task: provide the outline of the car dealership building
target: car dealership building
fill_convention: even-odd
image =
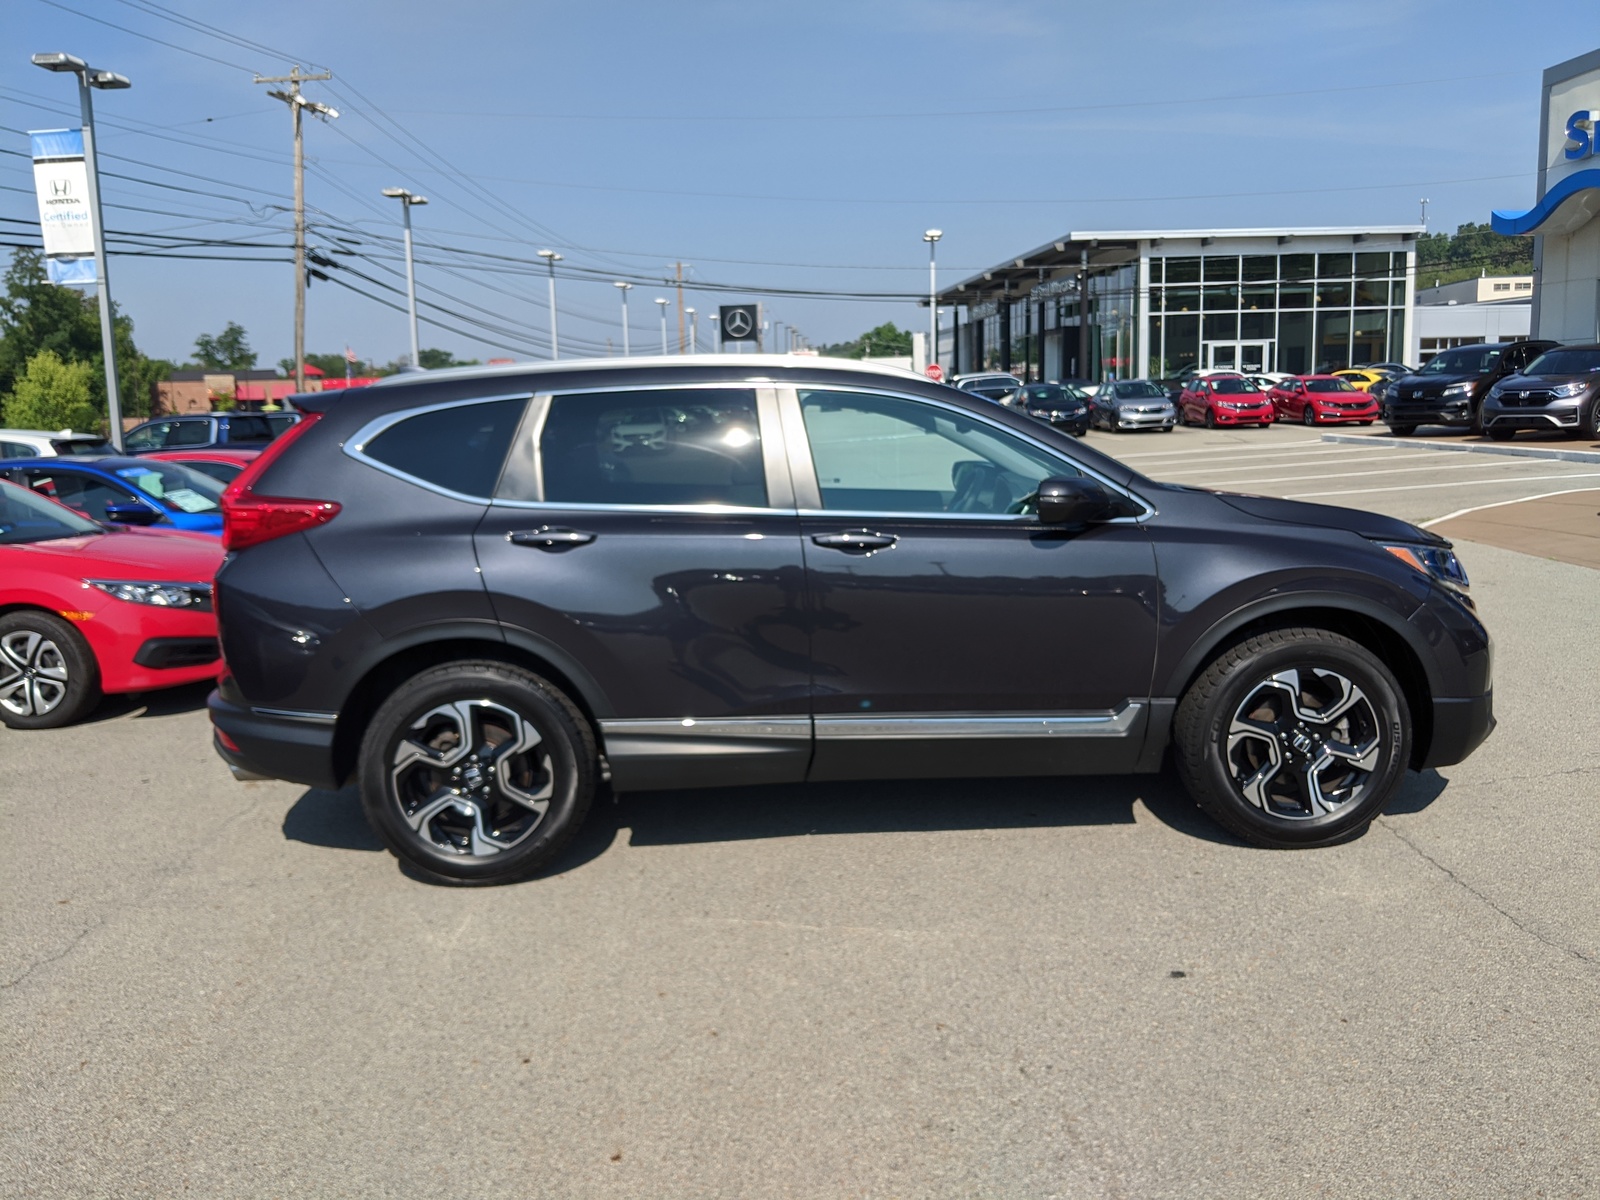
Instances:
[[[1301,373],[1373,362],[1404,360],[1412,345],[1417,240],[1423,225],[1367,227],[1103,231],[1074,232],[991,267],[938,293],[939,304],[955,309],[940,337],[940,361],[948,371],[1007,370],[1032,379],[1172,377],[1188,366]]]
[[[1600,342],[1600,132],[1600,49],[1547,69],[1543,75],[1535,204],[1527,210],[1497,210],[1492,215],[1492,226],[1498,233],[1535,238],[1532,336],[1566,342]]]

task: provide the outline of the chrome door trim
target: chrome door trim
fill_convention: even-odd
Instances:
[[[366,447],[376,437],[401,421],[430,412],[473,405],[516,400],[528,401],[532,396],[527,391],[474,397],[411,407],[383,414],[365,424],[343,443],[342,448],[346,455],[384,473],[445,497],[477,504],[488,504],[492,496],[475,496],[455,491],[397,469],[365,454]],[[518,430],[513,434],[512,449],[522,426],[520,420]]]
[[[337,724],[338,713],[306,710],[294,710],[255,706],[250,710],[254,715],[298,722],[330,726]]]
[[[1024,514],[976,514],[824,509],[798,397],[799,388],[878,395],[941,408],[952,414],[991,426],[996,431],[1019,439],[1071,466],[1075,470],[1139,506],[1143,512],[1096,523],[1103,525],[1137,524],[1156,515],[1156,508],[1147,500],[1064,452],[1028,437],[1025,433],[948,402],[931,397],[897,392],[890,387],[867,387],[862,385],[792,384],[777,388],[797,504],[803,517],[888,519],[1028,522],[1045,531],[1053,527],[1040,524],[1035,516]]]
[[[1126,700],[1118,709],[1082,713],[982,715],[970,714],[928,714],[818,715],[814,719],[817,740],[865,739],[882,740],[929,739],[1021,739],[1079,737],[1125,737],[1131,733],[1146,703]]]
[[[626,719],[600,720],[601,733],[607,737],[660,737],[680,741],[692,741],[696,739],[809,739],[811,735],[811,718],[807,716],[787,717]]]

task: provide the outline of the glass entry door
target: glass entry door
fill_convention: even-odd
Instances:
[[[1246,373],[1264,373],[1272,368],[1272,343],[1268,341],[1219,342],[1205,342],[1207,370],[1236,371]]]

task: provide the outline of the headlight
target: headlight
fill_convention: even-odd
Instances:
[[[1583,394],[1588,385],[1582,381],[1572,381],[1552,388],[1553,396],[1569,398]]]
[[[88,584],[120,600],[132,603],[161,607],[211,610],[212,585],[204,583],[171,583],[138,581],[86,580]]]
[[[1504,390],[1502,385],[1496,383],[1490,390],[1487,395],[1488,399],[1498,400],[1502,395]]]
[[[1470,382],[1462,382],[1447,386],[1442,393],[1444,397],[1470,394],[1473,386]]]
[[[1469,594],[1470,580],[1452,548],[1431,544],[1403,543],[1380,543],[1384,549],[1408,565],[1425,574],[1453,592],[1467,603],[1469,607],[1473,607]]]

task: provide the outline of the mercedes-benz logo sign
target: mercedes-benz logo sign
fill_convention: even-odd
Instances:
[[[724,323],[726,335],[732,338],[744,338],[749,336],[753,330],[753,321],[749,313],[740,308],[729,313]]]

